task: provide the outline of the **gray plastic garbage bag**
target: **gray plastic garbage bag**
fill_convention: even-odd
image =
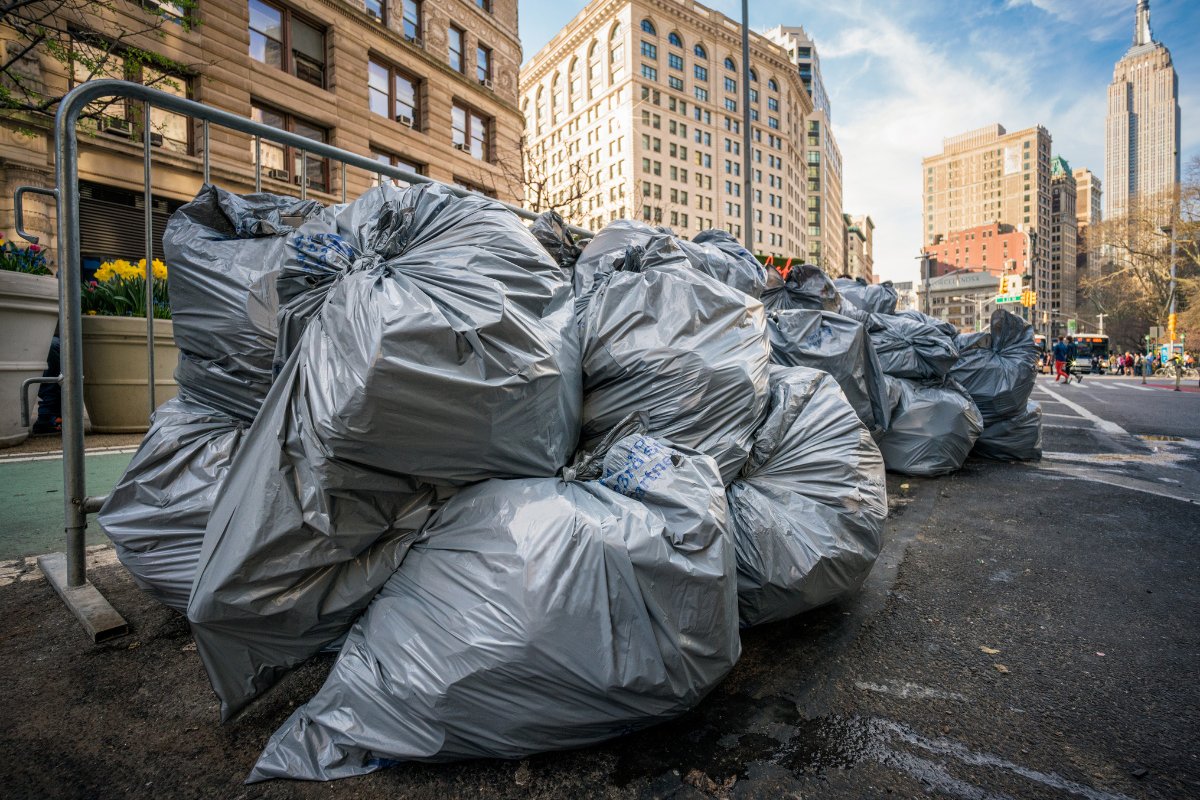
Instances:
[[[951,323],[945,320],[935,317],[927,315],[920,311],[915,309],[907,309],[902,311],[898,311],[895,315],[931,325],[948,337],[954,338],[958,336],[958,329]]]
[[[890,315],[895,313],[898,299],[898,294],[890,280],[877,284],[869,284],[861,280],[839,278],[834,281],[835,285],[843,299],[862,310],[871,313]]]
[[[573,268],[582,251],[574,236],[566,230],[565,221],[556,211],[548,210],[537,217],[530,228],[532,234],[557,264],[565,268]]]
[[[974,446],[973,454],[997,460],[1010,461],[1039,460],[1042,454],[1042,409],[1040,403],[1029,401],[1025,412],[1014,417],[988,423]]]
[[[645,249],[653,239],[663,236],[674,238],[670,229],[650,225],[636,220],[620,219],[607,224],[589,241],[576,262],[574,276],[574,286],[576,294],[581,297],[591,290],[598,273],[605,270],[630,247],[641,247]]]
[[[432,482],[456,484],[493,477],[551,476],[567,462],[577,445],[581,396],[578,338],[568,272],[554,263],[517,217],[499,205],[477,196],[458,198],[437,184],[425,184],[401,191],[386,183],[369,191],[338,214],[339,236],[296,237],[294,245],[304,259],[280,277],[280,299],[286,306],[281,335],[289,348],[301,335],[292,321],[295,316],[320,330],[305,339],[306,402],[313,407],[315,432],[331,456]]]
[[[758,299],[766,288],[766,271],[762,264],[734,237],[725,230],[711,229],[699,232],[691,241],[678,240],[679,245],[693,267],[723,283],[746,293]]]
[[[855,592],[870,571],[880,550],[887,507],[884,463],[877,446],[830,374],[810,368],[774,366],[771,370],[771,403],[767,418],[756,434],[750,460],[727,490],[738,564],[738,593],[741,625],[748,626],[789,618]]]
[[[949,375],[964,386],[971,395],[987,423],[1010,418],[1024,413],[1035,383],[1039,355],[1031,324],[1004,310],[998,309],[992,314],[990,328],[986,333],[959,336],[957,340],[961,358]]]
[[[156,409],[151,426],[121,479],[109,494],[97,518],[100,525],[115,547],[116,554],[140,587],[157,600],[181,612],[186,610],[210,510],[244,434],[245,424],[183,397],[174,397]]]
[[[544,751],[581,747],[687,712],[728,673],[739,655],[735,564],[722,485],[714,463],[640,434],[622,438],[603,458],[601,471],[565,479],[490,480],[464,489],[448,501],[350,633],[322,689],[272,736],[248,780],[283,778],[325,780],[361,774],[404,761],[440,761],[484,757],[517,758]]]
[[[182,355],[175,376],[184,394],[232,417],[251,422],[265,398],[272,382],[277,330],[276,280],[281,269],[296,258],[288,242],[295,234],[333,233],[336,229],[334,213],[317,202],[267,194],[240,196],[206,184],[192,201],[179,209],[172,217],[163,236],[164,252],[170,271],[170,291],[174,336]]]
[[[880,315],[875,315],[876,327],[870,335],[883,372],[891,376],[918,380],[943,378],[955,365],[960,356],[954,341],[932,325],[903,316]]]
[[[878,443],[888,471],[919,476],[938,476],[956,471],[961,467],[983,429],[983,421],[972,399],[960,385],[949,379],[943,384],[921,384],[902,378],[889,377],[887,381],[899,389],[900,398],[891,420],[891,427]]]
[[[766,410],[770,348],[766,335],[764,310],[758,301],[691,268],[671,237],[657,234],[645,247],[632,247],[615,255],[598,275],[591,292],[577,303],[583,343],[584,400],[582,438],[588,448],[631,412],[644,411],[650,418],[649,434],[714,457],[726,482],[733,479],[748,456],[752,435]]]
[[[891,405],[878,358],[864,326],[850,318],[829,311],[797,309],[774,312],[768,315],[768,331],[772,352],[771,363],[787,366],[805,366],[829,372],[838,383],[859,417],[872,433],[877,436],[887,429]]]
[[[762,301],[768,311],[805,309],[830,311],[852,319],[866,326],[869,331],[875,326],[872,314],[859,308],[842,297],[833,280],[820,268],[808,263],[789,268],[785,277],[776,269],[768,270],[767,286],[762,295]]]
[[[188,612],[199,651],[227,718],[275,681],[279,675],[344,633],[397,566],[447,490],[431,488],[497,476],[552,476],[567,461],[578,437],[580,394],[578,349],[570,291],[564,275],[512,213],[479,197],[456,198],[444,188],[428,183],[402,192],[387,184],[371,190],[338,214],[338,236],[295,237],[292,244],[303,257],[280,274],[280,350],[291,353],[237,455],[210,517]]]

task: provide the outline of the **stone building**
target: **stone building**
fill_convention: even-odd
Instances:
[[[1051,134],[1040,125],[1009,134],[999,123],[945,139],[942,153],[924,158],[922,183],[924,243],[926,247],[948,240],[954,233],[994,224],[1009,225],[1029,237],[1031,286],[1038,294],[1038,312],[1048,311],[1041,307],[1051,294],[1050,252],[1051,206]],[[1034,315],[1035,326],[1040,324],[1041,316]]]
[[[844,260],[841,272],[853,278],[861,278],[869,283],[875,282],[873,270],[873,241],[874,223],[869,215],[855,216],[844,214]]]
[[[1031,272],[1032,264],[1029,234],[1012,225],[999,223],[993,223],[950,233],[946,236],[936,234],[933,241],[924,247],[924,252],[931,260],[931,276],[942,276],[958,270],[974,270],[986,272],[997,276],[1008,274],[1024,275]]]
[[[361,154],[517,202],[521,200],[519,161],[522,120],[516,100],[521,52],[517,26],[517,0],[464,0],[457,2],[402,0],[204,0],[197,6],[198,26],[162,25],[162,35],[134,37],[129,41],[181,66],[169,74],[123,58],[119,48],[95,76],[85,66],[91,49],[111,41],[118,26],[134,31],[148,22],[136,4],[121,7],[120,15],[79,21],[70,69],[40,50],[24,67],[52,92],[63,93],[86,77],[117,77],[156,85],[164,90]],[[106,107],[99,119],[82,123],[88,129],[80,148],[81,230],[84,269],[108,257],[139,257],[143,250],[141,114],[139,104],[118,102]],[[202,135],[198,122],[166,112],[152,111],[155,228],[160,234],[171,211],[193,196],[201,182]],[[45,119],[22,119],[11,113],[0,124],[0,229],[12,237],[12,193],[17,184],[53,185],[52,137]],[[255,151],[251,138],[213,125],[210,134],[211,176],[215,183],[237,191],[254,191]],[[339,166],[310,156],[307,161],[308,196],[329,203],[356,196],[372,184],[372,174],[351,168],[343,179]],[[263,191],[299,194],[302,166],[300,152],[263,142],[261,180]],[[27,228],[54,242],[53,215],[40,198],[28,197]],[[0,36],[10,50],[16,41],[15,31],[0,25]]]
[[[1078,286],[1077,277],[1077,185],[1069,164],[1059,155],[1052,160],[1051,199],[1051,225],[1050,294],[1047,303],[1039,302],[1040,310],[1043,315],[1043,330],[1048,330],[1051,337],[1066,335],[1070,320],[1076,319]]]
[[[752,199],[754,236],[746,245],[756,253],[792,257],[809,252],[805,226],[804,125],[813,105],[783,47],[757,34],[751,33],[750,105],[752,145],[751,199],[744,197],[741,26],[724,15],[690,0],[593,0],[521,70],[521,105],[526,121],[526,193],[531,207],[555,207],[571,222],[596,229],[615,219],[631,217],[667,226],[686,236],[708,228],[723,228],[743,240],[743,202]]]

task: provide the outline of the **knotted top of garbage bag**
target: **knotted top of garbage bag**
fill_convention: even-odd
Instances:
[[[582,251],[577,240],[566,228],[566,223],[558,213],[551,209],[539,215],[530,228],[531,233],[557,263],[564,268],[573,268]]]
[[[842,298],[832,279],[819,267],[809,264],[804,264],[790,268],[786,277],[773,270],[768,273],[767,287],[761,297],[765,307],[769,310],[780,310],[803,309],[839,312],[842,306]]]
[[[755,298],[759,298],[765,289],[767,280],[766,269],[738,240],[726,231],[717,228],[699,232],[691,242],[679,240],[679,245],[693,267],[718,280]]]
[[[892,283],[888,281],[878,284],[869,284],[861,279],[838,278],[835,282],[836,287],[846,301],[865,312],[884,314],[895,314],[898,298],[898,294]]]

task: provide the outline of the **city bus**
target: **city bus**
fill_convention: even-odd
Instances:
[[[1099,371],[1102,375],[1110,370],[1110,363],[1109,336],[1100,334],[1076,334],[1074,338],[1077,350],[1076,370],[1085,374],[1091,371],[1093,357],[1097,358]]]

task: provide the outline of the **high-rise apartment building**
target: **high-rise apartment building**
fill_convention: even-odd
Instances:
[[[844,214],[844,226],[845,236],[843,273],[853,278],[861,278],[869,283],[874,282],[873,265],[873,241],[874,223],[869,215],[855,216]]]
[[[1077,265],[1076,275],[1078,284],[1082,285],[1085,280],[1099,277],[1098,243],[1096,239],[1098,235],[1097,227],[1101,221],[1102,186],[1099,178],[1087,168],[1075,168],[1072,173],[1076,183]]]
[[[1115,65],[1113,77],[1108,89],[1108,106],[1106,128],[1105,181],[1107,185],[1105,215],[1109,219],[1126,216],[1139,199],[1151,201],[1170,195],[1180,181],[1180,112],[1178,100],[1178,80],[1169,51],[1162,43],[1154,41],[1151,31],[1149,0],[1140,0],[1136,3],[1133,45]]]
[[[1076,319],[1077,299],[1077,185],[1069,164],[1060,156],[1055,156],[1051,163],[1051,244],[1048,298],[1039,298],[1039,305],[1043,315],[1048,314],[1049,331],[1051,336],[1059,336],[1068,331],[1069,321]]]
[[[831,126],[831,105],[823,81],[816,45],[803,27],[780,25],[766,32],[765,36],[784,48],[812,101],[813,109],[806,119],[805,138],[805,155],[807,186],[807,202],[806,219],[809,244],[808,261],[836,273],[844,267],[846,229],[842,203],[843,169],[842,155]]]
[[[160,34],[136,37],[137,46],[183,65],[159,88],[320,141],[519,203],[521,187],[519,172],[512,176],[507,165],[519,164],[522,118],[516,101],[521,51],[517,26],[517,0],[480,0],[452,3],[408,0],[222,0],[202,0],[195,13],[201,23],[191,29],[168,22]],[[101,121],[84,123],[93,134],[80,138],[81,237],[84,268],[111,257],[139,258],[143,252],[141,104],[118,102],[108,106]],[[85,78],[116,77],[149,84],[161,78],[161,65],[127,58],[119,48],[103,61],[95,49],[112,38],[114,22],[105,15],[69,21],[77,35],[71,45],[73,69],[36,48],[24,67],[49,94],[61,94]],[[152,111],[155,227],[161,232],[168,215],[200,186],[203,138],[197,122],[165,111]],[[373,175],[351,168],[344,175],[338,166],[309,155],[305,171],[299,150],[262,142],[261,183],[264,191],[299,195],[301,174],[306,172],[308,197],[327,203],[356,196],[374,183]],[[20,184],[53,186],[52,135],[45,123],[21,124],[11,119],[0,121],[0,213],[10,221],[13,188]],[[210,135],[212,181],[237,191],[254,191],[255,148],[250,137],[213,125]],[[54,243],[54,215],[47,205],[30,196],[26,212],[29,230]],[[136,3],[114,15],[131,31],[148,26]],[[13,29],[0,26],[0,36],[12,52],[19,39]],[[19,127],[36,131],[32,136],[14,132]]]
[[[1040,332],[1047,328],[1050,318],[1047,302],[1051,291],[1050,237],[1051,221],[1051,135],[1044,127],[1038,126],[1010,133],[997,123],[989,126],[944,139],[943,153],[923,159],[923,225],[925,247],[938,245],[956,233],[988,225],[1011,225],[1028,237],[1030,244],[1029,287],[1038,292],[1038,302],[1033,319]],[[969,263],[963,267],[978,269],[980,265]]]
[[[757,253],[792,257],[806,253],[804,158],[804,125],[813,105],[783,48],[758,34],[751,33],[750,100],[752,151],[751,198],[744,197],[741,26],[726,16],[690,0],[655,1],[593,0],[521,70],[521,108],[525,115],[527,194],[545,197],[544,207],[555,207],[571,222],[595,229],[614,219],[631,217],[669,226],[684,236],[709,228],[722,228],[743,239],[743,203],[752,199],[754,240],[744,244]]]

